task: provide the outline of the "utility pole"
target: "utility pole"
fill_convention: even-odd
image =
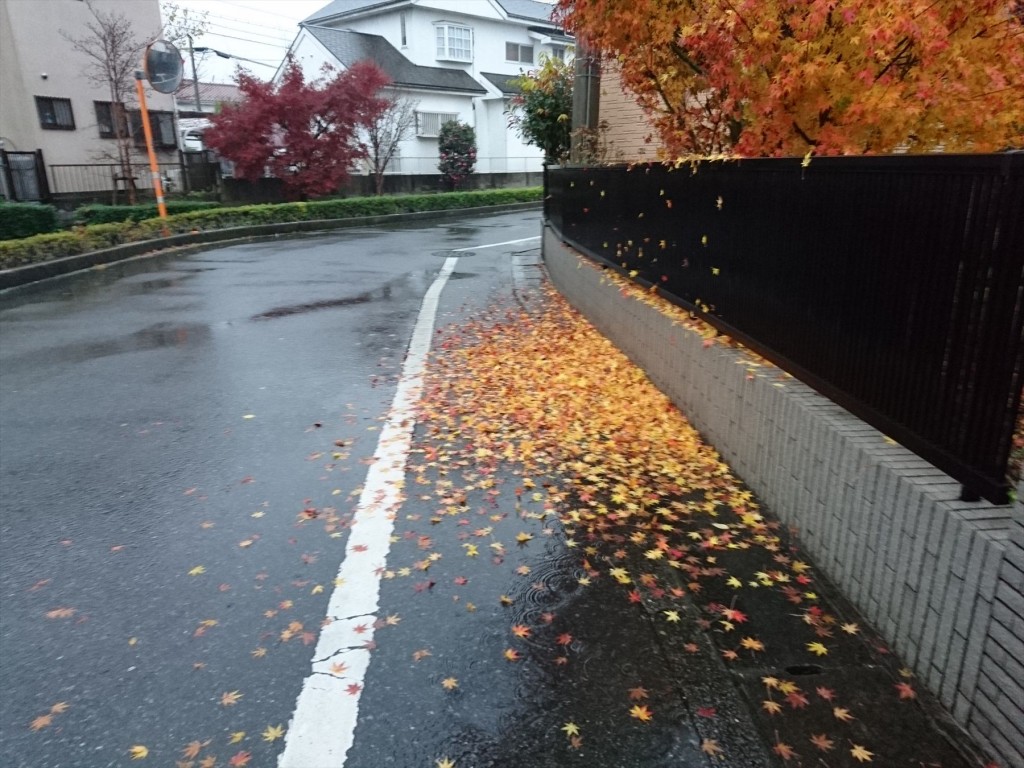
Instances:
[[[195,60],[192,36],[188,35],[189,50],[193,79],[193,83],[195,103],[195,112],[202,112],[200,98],[200,93]]]

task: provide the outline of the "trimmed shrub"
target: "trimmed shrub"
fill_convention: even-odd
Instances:
[[[29,237],[36,235],[55,231],[58,227],[56,207],[31,203],[0,203],[0,240],[4,240]]]
[[[75,223],[82,224],[120,223],[127,221],[140,221],[159,216],[157,204],[153,203],[130,206],[116,206],[97,204],[82,206],[75,210]],[[165,203],[169,216],[184,213],[221,207],[219,202],[196,201],[174,200]]]
[[[249,226],[304,221],[320,221],[413,212],[434,211],[540,201],[544,193],[540,187],[435,194],[335,199],[295,203],[254,205],[196,210],[170,216],[165,224],[171,233],[176,234]],[[157,218],[74,227],[71,231],[43,234],[24,239],[0,242],[0,269],[4,269],[93,251],[117,245],[160,238],[164,222]]]

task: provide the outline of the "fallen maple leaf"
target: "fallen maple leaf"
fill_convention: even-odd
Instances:
[[[188,571],[188,576],[195,576],[203,574],[206,571],[205,566],[200,565],[194,567]]]
[[[819,656],[823,656],[828,654],[828,650],[826,646],[819,642],[811,642],[806,645],[806,648],[813,653]]]
[[[457,679],[453,677],[448,677],[441,681],[441,685],[447,690],[453,690],[458,687],[459,684]]]
[[[520,656],[519,652],[514,649],[509,648],[504,651],[503,655],[505,659],[511,662],[515,662],[519,660]]]
[[[819,734],[810,736],[810,740],[818,750],[827,752],[832,750],[835,743],[824,734]]]
[[[232,732],[229,739],[228,744],[236,744],[241,742],[245,737],[246,733],[243,731],[236,732]]]
[[[529,627],[524,625],[513,625],[511,629],[512,633],[517,637],[522,638],[527,638],[531,635],[531,631]]]
[[[148,757],[149,751],[147,747],[143,745],[135,745],[130,748],[129,753],[132,760],[140,760]]]
[[[572,722],[568,722],[560,728],[565,732],[568,737],[579,735],[580,731],[578,725]]]
[[[856,718],[845,708],[835,707],[833,710],[834,717],[844,722],[848,722]]]
[[[54,714],[59,714],[64,712],[68,710],[70,706],[67,702],[62,701],[54,704],[50,707],[50,712]]]
[[[444,757],[436,760],[436,768],[456,768],[456,763],[448,758]]]
[[[202,742],[195,740],[186,745],[182,750],[182,756],[187,759],[195,759],[204,748],[210,744],[210,741]]]
[[[232,768],[242,768],[248,765],[251,759],[251,753],[247,751],[240,751],[231,757],[228,761],[228,765]]]
[[[767,712],[772,715],[782,712],[782,708],[780,704],[772,700],[764,700],[762,703],[762,708]]]
[[[788,761],[797,755],[791,746],[781,741],[775,744],[772,750],[786,761]]]
[[[910,684],[905,682],[895,684],[895,687],[899,693],[899,697],[901,700],[908,699],[916,699],[916,692]]]
[[[653,714],[648,707],[641,705],[636,705],[629,710],[630,716],[643,722],[647,722],[652,719]]]
[[[63,607],[46,612],[46,618],[53,619],[69,618],[75,614],[76,610],[75,608]]]
[[[701,744],[701,750],[705,753],[712,756],[720,755],[723,751],[716,740],[704,738]]]
[[[871,762],[873,758],[873,754],[860,745],[854,744],[850,752],[853,757],[860,762]]]
[[[263,741],[272,742],[283,737],[285,732],[283,726],[278,725],[276,726],[267,726],[267,727],[262,734]]]
[[[29,727],[33,731],[38,731],[52,724],[53,717],[52,714],[47,714],[38,716],[32,720]]]
[[[243,696],[243,694],[236,690],[231,692],[224,692],[221,697],[220,700],[221,705],[226,707],[235,705]]]

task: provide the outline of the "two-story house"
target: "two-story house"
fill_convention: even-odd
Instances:
[[[335,0],[300,23],[300,30],[290,49],[309,79],[319,77],[324,63],[343,69],[362,59],[371,59],[392,78],[391,92],[416,102],[415,134],[402,143],[397,161],[387,170],[407,174],[435,174],[438,159],[437,134],[444,121],[457,120],[475,127],[479,173],[532,172],[541,170],[543,155],[538,148],[525,144],[507,124],[508,99],[517,91],[509,80],[538,66],[543,55],[564,58],[572,52],[573,40],[551,21],[552,4],[533,0]]]
[[[148,186],[148,170],[144,170],[145,144],[133,88],[127,103],[113,104],[109,86],[89,75],[94,61],[73,46],[72,40],[89,40],[98,24],[88,5],[80,0],[0,0],[0,150],[10,154],[2,185],[6,197],[32,198],[42,185],[55,194],[110,190],[120,172],[113,168],[118,163],[117,134],[129,136],[133,158],[139,162],[138,187]],[[93,0],[92,7],[105,17],[123,20],[138,43],[144,44],[159,37],[162,25],[158,0]],[[173,97],[146,88],[146,97],[157,150],[163,161],[173,161],[177,154]],[[15,172],[24,169],[12,167],[33,157],[42,158],[46,168],[34,186],[29,174]]]

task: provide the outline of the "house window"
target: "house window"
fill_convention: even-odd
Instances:
[[[154,147],[158,149],[165,148],[177,148],[177,143],[174,131],[173,113],[149,110],[149,115]],[[145,135],[140,111],[134,110],[129,113],[132,136],[136,145],[141,147],[145,147]]]
[[[416,135],[422,137],[438,137],[441,126],[446,122],[458,120],[458,114],[450,113],[442,113],[416,112]]]
[[[473,57],[472,34],[472,28],[450,24],[439,24],[435,26],[437,59],[463,61],[471,61]]]
[[[129,136],[127,116],[122,103],[94,101],[95,115],[100,138],[116,138]],[[115,121],[115,116],[120,125],[118,130]]]
[[[40,122],[42,129],[65,130],[75,130],[75,123],[70,99],[35,96],[35,101]]]
[[[552,45],[551,52],[551,57],[564,62],[566,54],[566,46],[558,45]]]
[[[407,47],[407,13],[403,11],[400,14],[400,27],[401,47]]]
[[[506,42],[506,61],[534,64],[534,49],[532,45],[523,45],[511,42]]]

